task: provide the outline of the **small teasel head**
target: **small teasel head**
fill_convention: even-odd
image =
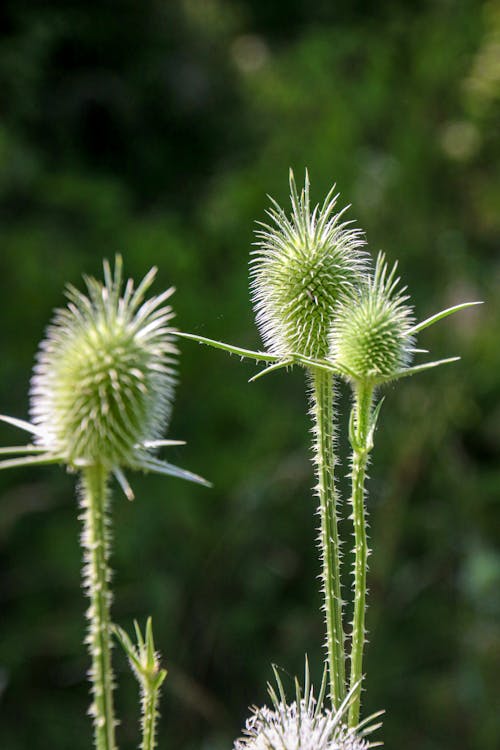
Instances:
[[[273,200],[271,208],[267,211],[271,224],[262,224],[257,233],[257,249],[252,252],[251,269],[251,288],[256,318],[264,343],[271,353],[284,358],[295,353],[311,358],[321,359],[327,355],[329,333],[339,302],[353,295],[364,280],[368,257],[361,249],[365,244],[362,231],[351,226],[352,222],[343,220],[346,208],[336,212],[338,196],[332,188],[321,207],[317,204],[311,211],[309,189],[309,178],[306,170],[304,189],[298,194],[293,172],[290,170],[291,217]]]
[[[165,303],[173,292],[173,288],[144,302],[145,295],[154,280],[156,269],[152,268],[136,289],[130,278],[122,289],[122,259],[117,255],[113,274],[108,262],[104,261],[104,283],[86,276],[87,295],[72,286],[67,287],[68,306],[57,311],[41,345],[31,385],[30,410],[37,444],[72,467],[100,464],[112,469],[123,467],[140,468],[146,442],[157,440],[165,429],[170,415],[175,383],[175,330],[170,326],[174,311]]]
[[[400,279],[396,276],[397,262],[389,272],[384,253],[379,253],[374,274],[356,296],[341,303],[338,308],[330,339],[330,357],[341,372],[354,382],[365,382],[374,385],[397,377],[409,366],[414,350],[414,340],[412,333],[414,321],[412,308],[408,304],[409,296],[404,293],[406,288],[399,287]]]

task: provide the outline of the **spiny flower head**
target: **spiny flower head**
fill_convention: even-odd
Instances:
[[[234,750],[367,750],[375,745],[366,740],[366,736],[378,728],[380,724],[368,726],[374,717],[370,717],[356,728],[348,728],[344,720],[351,695],[335,712],[323,706],[324,694],[326,685],[324,680],[318,700],[314,696],[309,681],[308,667],[306,661],[306,682],[303,695],[297,680],[295,681],[296,689],[296,699],[288,704],[279,676],[275,670],[278,687],[278,695],[270,685],[269,692],[273,707],[254,708],[252,714],[246,723],[242,737],[235,741]]]
[[[374,384],[396,377],[409,365],[412,357],[414,340],[411,332],[414,322],[412,309],[407,303],[409,296],[404,294],[406,288],[398,288],[400,280],[396,275],[397,262],[389,273],[383,252],[378,256],[374,275],[369,280],[366,286],[360,290],[357,296],[339,305],[336,318],[332,328],[330,357],[338,368],[354,381],[370,382]]]
[[[261,224],[251,264],[251,287],[256,319],[264,342],[271,353],[284,358],[295,353],[311,358],[324,358],[328,350],[328,336],[338,304],[341,300],[353,294],[359,285],[363,283],[366,266],[366,254],[360,249],[365,244],[361,230],[350,227],[351,222],[341,220],[346,209],[335,212],[337,198],[332,187],[320,209],[318,204],[311,212],[309,190],[309,179],[306,171],[304,189],[298,194],[292,170],[290,173],[290,185],[292,213],[289,219],[283,209],[273,200],[273,206],[267,212],[272,225]]]
[[[334,714],[328,709],[316,715],[314,703],[303,700],[299,704],[294,702],[289,705],[280,703],[272,710],[265,706],[255,710],[253,715],[247,720],[244,732],[246,736],[236,741],[233,750],[365,750],[369,747],[368,740],[358,736],[354,730],[339,722]]]
[[[156,268],[152,268],[136,288],[130,278],[122,290],[122,258],[116,255],[114,276],[108,262],[104,261],[104,284],[91,277],[85,277],[88,296],[71,286],[67,288],[68,308],[58,310],[41,345],[31,385],[30,402],[31,422],[0,414],[0,420],[26,431],[34,437],[34,444],[0,448],[0,470],[22,466],[61,463],[75,470],[97,465],[114,474],[126,496],[132,500],[134,495],[122,468],[129,468],[173,476],[210,486],[202,477],[157,458],[153,453],[158,447],[183,444],[182,441],[159,439],[170,418],[175,381],[176,348],[174,342],[175,330],[169,325],[174,313],[165,303],[173,292],[173,288],[143,301],[156,275]]]
[[[169,325],[174,314],[170,306],[164,304],[173,292],[173,288],[144,302],[144,297],[156,274],[156,269],[151,269],[136,289],[130,278],[122,291],[122,259],[117,255],[113,276],[108,262],[104,262],[104,284],[92,277],[85,277],[88,295],[71,286],[67,288],[68,307],[57,311],[41,345],[31,385],[30,410],[33,425],[36,430],[36,442],[49,452],[60,456],[71,466],[102,464],[111,469],[121,466],[137,467],[142,457],[140,446],[158,439],[165,428],[170,415],[175,383],[175,360],[174,329]]]

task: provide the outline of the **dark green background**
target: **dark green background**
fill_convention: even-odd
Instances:
[[[492,750],[500,745],[499,694],[500,292],[500,10],[497,3],[476,1],[392,2],[218,0],[85,2],[3,0],[0,51],[0,411],[26,418],[30,372],[38,343],[68,280],[81,286],[82,271],[100,275],[102,258],[122,252],[127,272],[138,280],[154,263],[160,267],[156,291],[174,283],[179,327],[252,347],[260,346],[249,299],[247,263],[255,219],[263,219],[268,193],[286,203],[288,167],[310,170],[313,198],[320,201],[334,180],[372,247],[399,261],[419,318],[459,301],[483,298],[485,305],[452,318],[419,337],[435,358],[461,354],[461,363],[388,387],[371,472],[369,508],[374,552],[371,558],[366,710],[387,709],[383,737],[390,750]],[[321,673],[322,637],[309,438],[303,373],[298,371],[247,384],[255,368],[219,353],[183,341],[180,384],[169,436],[187,439],[188,447],[170,450],[171,460],[211,478],[212,491],[170,479],[131,477],[139,499],[132,505],[115,493],[114,618],[126,627],[152,613],[159,648],[170,671],[163,698],[159,748],[218,750],[231,747],[252,702],[262,703],[272,661],[292,674],[301,672],[307,651],[316,680]],[[0,474],[0,745],[3,750],[82,750],[91,746],[83,637],[84,627],[75,479],[59,468]],[[117,651],[121,747],[137,746],[135,684]],[[16,430],[1,426],[0,445],[23,440]],[[347,474],[344,420],[338,438]],[[345,416],[350,397],[342,388],[338,404]]]

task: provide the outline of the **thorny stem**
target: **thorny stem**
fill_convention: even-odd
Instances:
[[[83,522],[82,545],[84,552],[83,584],[90,601],[87,615],[89,622],[86,641],[92,661],[89,675],[93,700],[90,709],[94,725],[94,742],[96,750],[116,750],[115,737],[115,724],[113,702],[113,676],[111,662],[110,615],[111,593],[109,588],[110,570],[108,566],[110,541],[107,514],[108,499],[107,482],[109,474],[103,466],[97,465],[84,469],[82,477],[82,494],[81,503],[83,510],[81,518]]]
[[[340,548],[337,523],[336,498],[334,483],[334,473],[335,461],[333,439],[333,404],[334,392],[332,375],[317,369],[312,371],[312,404],[311,413],[314,419],[315,448],[315,459],[318,483],[317,492],[319,500],[320,528],[319,542],[322,562],[322,577],[327,637],[326,643],[331,701],[334,709],[338,709],[346,696],[344,640],[340,575]]]
[[[159,686],[151,685],[143,687],[142,704],[142,741],[141,750],[154,750],[156,747],[156,721],[158,717],[157,707],[159,695]]]
[[[355,400],[351,422],[350,440],[352,447],[352,493],[351,497],[355,544],[354,579],[354,610],[352,626],[350,685],[353,697],[349,710],[349,727],[358,726],[360,712],[363,652],[365,639],[366,583],[368,552],[365,507],[364,499],[366,472],[369,454],[372,447],[372,436],[371,419],[373,396],[373,389],[372,385],[358,384],[355,390]]]

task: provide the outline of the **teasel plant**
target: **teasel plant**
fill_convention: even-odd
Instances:
[[[268,683],[268,692],[272,706],[254,707],[251,715],[246,722],[242,735],[234,744],[233,750],[367,750],[383,743],[370,741],[370,737],[381,725],[380,718],[383,712],[379,712],[358,723],[357,727],[348,727],[346,717],[347,711],[352,698],[352,693],[348,693],[336,711],[325,707],[326,677],[326,669],[317,699],[311,684],[308,663],[306,658],[304,684],[303,690],[295,677],[295,695],[292,701],[288,701],[278,669],[273,667],[277,688]]]
[[[93,718],[95,750],[116,750],[115,714],[113,702],[114,680],[111,661],[111,573],[109,563],[111,551],[110,478],[114,477],[129,501],[135,497],[125,472],[138,470],[177,477],[201,484],[208,484],[204,479],[157,457],[158,449],[182,442],[161,438],[170,418],[176,381],[177,350],[175,340],[176,332],[171,323],[174,313],[168,301],[175,289],[171,288],[146,300],[146,295],[156,276],[156,268],[152,268],[136,288],[131,278],[124,285],[122,257],[117,254],[113,272],[108,262],[104,261],[104,283],[85,275],[86,295],[70,285],[66,289],[67,307],[57,310],[40,347],[30,389],[30,422],[2,415],[0,420],[31,434],[32,443],[0,449],[0,469],[62,463],[72,473],[78,473],[82,528],[81,543],[83,551],[83,586],[89,599],[87,644],[91,660],[89,673],[92,701],[89,712]]]
[[[349,423],[349,440],[352,448],[351,463],[351,497],[354,544],[353,590],[354,596],[350,661],[350,691],[352,698],[349,707],[349,726],[354,727],[359,723],[363,670],[363,654],[366,636],[365,618],[366,606],[368,558],[370,553],[367,536],[365,489],[367,467],[374,444],[374,436],[383,401],[378,394],[384,384],[460,359],[455,357],[410,366],[414,355],[427,352],[414,347],[416,334],[453,313],[479,303],[475,302],[460,304],[442,311],[420,323],[416,323],[408,294],[396,275],[397,262],[389,269],[383,253],[379,253],[373,275],[357,294],[344,301],[338,306],[331,332],[329,358],[332,364],[332,371],[341,375],[352,385],[353,403]]]
[[[411,365],[413,355],[424,352],[415,348],[415,335],[436,322],[477,302],[459,304],[442,311],[419,323],[415,323],[409,299],[399,285],[395,267],[389,271],[383,253],[378,256],[375,271],[371,271],[363,234],[344,219],[345,209],[336,212],[337,196],[332,189],[322,205],[311,210],[308,173],[300,195],[290,170],[290,193],[292,212],[290,216],[274,201],[268,212],[270,224],[261,224],[251,262],[251,290],[257,322],[266,351],[252,351],[194,334],[179,332],[181,336],[266,365],[251,381],[280,369],[298,365],[305,369],[311,394],[314,440],[313,460],[316,467],[320,522],[319,545],[322,563],[322,582],[326,628],[327,673],[332,710],[338,710],[349,694],[348,721],[351,729],[359,725],[365,637],[366,583],[369,552],[366,525],[365,494],[366,469],[383,400],[374,401],[383,384],[455,361],[458,357]],[[352,385],[354,400],[349,426],[351,448],[351,500],[355,542],[354,555],[354,598],[352,631],[350,639],[350,672],[348,676],[341,578],[341,543],[338,530],[338,503],[334,476],[336,460],[334,435],[337,421],[334,406],[334,382],[342,378]]]
[[[330,344],[330,333],[339,305],[346,302],[367,282],[368,257],[363,248],[365,244],[363,233],[344,218],[347,208],[337,210],[338,195],[332,187],[322,204],[311,208],[309,175],[306,170],[304,188],[299,192],[291,169],[289,177],[291,210],[289,217],[274,199],[268,212],[269,223],[260,223],[250,265],[251,292],[257,323],[266,351],[254,352],[192,334],[179,333],[179,335],[267,365],[253,380],[281,368],[298,365],[306,369],[314,436],[313,459],[317,479],[316,492],[318,499],[320,522],[318,542],[322,567],[321,575],[326,626],[326,649],[328,668],[329,692],[333,707],[338,708],[346,697],[345,644],[341,582],[341,548],[338,529],[338,506],[335,485],[335,448],[334,375],[327,361]],[[317,367],[318,362],[325,362],[326,368]]]

